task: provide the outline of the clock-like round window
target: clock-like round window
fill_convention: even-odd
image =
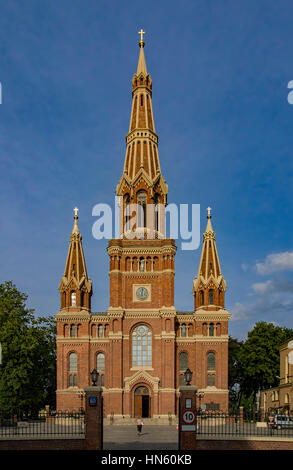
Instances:
[[[145,300],[148,296],[148,290],[144,287],[139,287],[136,291],[136,296],[141,300]]]

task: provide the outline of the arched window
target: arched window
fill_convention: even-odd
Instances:
[[[125,231],[131,230],[130,229],[130,216],[131,218],[130,209],[130,196],[128,195],[126,195],[125,200]]]
[[[188,367],[188,354],[185,352],[181,352],[179,358],[179,367],[180,371],[184,370],[185,371]]]
[[[142,256],[139,260],[139,270],[140,272],[144,272],[145,270],[145,261],[143,257]]]
[[[80,302],[82,308],[84,305],[84,291],[81,291],[80,294]]]
[[[133,330],[132,335],[132,366],[152,366],[152,333],[150,329],[145,325],[139,325]]]
[[[214,325],[215,324],[211,323],[209,325],[209,336],[214,336]]]
[[[140,80],[140,85],[143,85],[143,77],[141,77]]]
[[[75,353],[70,353],[69,356],[69,371],[72,372],[77,372],[77,354]]]
[[[76,292],[72,291],[74,292],[71,292],[71,306],[76,306]]]
[[[209,304],[213,304],[214,302],[214,292],[211,288],[209,291]]]
[[[105,357],[103,353],[98,353],[97,356],[97,370],[98,372],[102,372],[105,371]]]
[[[138,203],[137,210],[137,227],[143,228],[141,227],[146,227],[146,193],[142,191],[138,193],[137,198],[137,205]]]
[[[97,356],[97,365],[96,367],[99,374],[98,381],[98,385],[103,386],[105,385],[105,373],[104,375],[105,369],[105,357],[103,353],[98,353]]]
[[[182,324],[181,331],[181,335],[182,337],[186,337],[186,325],[184,324]]]
[[[143,106],[143,95],[140,95],[141,102],[140,105]]]
[[[215,371],[215,353],[213,352],[209,352],[207,355],[207,370],[210,371]]]
[[[72,324],[70,327],[70,337],[77,337],[77,329],[76,325]]]
[[[155,204],[154,211],[154,228],[157,232],[159,229],[159,207],[158,196],[156,193],[154,200]]]
[[[103,325],[98,325],[98,336],[99,338],[103,337]]]

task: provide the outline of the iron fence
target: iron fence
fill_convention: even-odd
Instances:
[[[19,419],[16,415],[8,417],[0,414],[0,438],[4,438],[23,436],[23,437],[40,436],[62,436],[66,437],[73,436],[84,436],[85,428],[84,413],[70,412],[61,412],[60,411],[53,413],[39,412],[37,416]]]
[[[267,414],[263,415],[260,413],[255,412],[249,413],[245,412],[242,414],[238,412],[236,413],[216,411],[212,412],[200,412],[197,416],[197,432],[198,436],[207,437],[240,437],[256,436],[257,437],[293,437],[293,417],[284,415],[275,415]]]

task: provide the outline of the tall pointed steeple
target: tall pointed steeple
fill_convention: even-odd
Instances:
[[[90,310],[90,300],[92,293],[92,281],[88,278],[82,243],[82,236],[79,231],[78,222],[77,208],[75,208],[74,223],[73,229],[70,238],[70,243],[63,276],[60,283],[59,288],[61,295],[61,309],[66,308],[72,310]]]
[[[219,308],[224,308],[224,293],[226,290],[226,283],[221,272],[220,264],[215,239],[215,233],[213,230],[211,222],[211,208],[208,206],[207,225],[206,230],[203,235],[203,245],[199,267],[198,276],[194,279],[193,288],[193,293],[195,300],[195,309],[200,308],[212,309]]]
[[[143,30],[138,33],[142,36],[139,43],[140,51],[137,70],[132,79],[132,106],[129,131],[126,137],[126,151],[123,174],[116,189],[117,196],[122,196],[124,201],[126,198],[129,203],[136,204],[138,200],[137,196],[139,192],[145,192],[146,204],[159,204],[166,205],[167,199],[168,187],[162,175],[160,165],[158,151],[158,136],[155,131],[155,127],[152,106],[152,80],[150,75],[147,70],[144,51]]]

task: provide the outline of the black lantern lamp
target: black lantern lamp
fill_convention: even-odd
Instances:
[[[186,385],[190,385],[190,383],[192,380],[192,373],[189,368],[187,368],[184,374],[185,380]]]
[[[99,375],[96,369],[95,369],[91,372],[90,376],[91,374],[92,385],[95,386],[97,385]]]

